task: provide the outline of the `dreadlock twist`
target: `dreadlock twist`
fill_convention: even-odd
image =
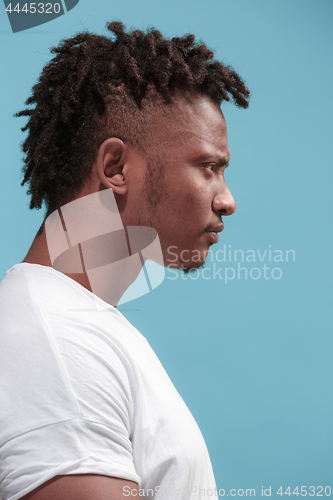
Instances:
[[[174,91],[193,91],[210,97],[217,103],[230,100],[230,96],[237,106],[247,108],[249,92],[239,75],[230,67],[213,60],[213,53],[203,45],[196,44],[194,35],[188,35],[181,38],[164,39],[159,31],[151,30],[146,33],[136,30],[130,33],[125,33],[123,23],[112,22],[106,26],[115,35],[113,39],[84,32],[64,41],[50,51],[56,56],[44,68],[38,82],[32,89],[32,94],[24,104],[36,106],[32,109],[25,109],[15,116],[30,116],[29,121],[21,130],[30,132],[22,147],[26,155],[23,170],[24,178],[21,184],[29,183],[28,193],[31,197],[30,208],[40,208],[44,200],[48,208],[58,206],[74,198],[91,172],[91,166],[100,144],[110,136],[110,126],[113,133],[133,144],[140,143],[138,121],[143,121],[146,113],[144,99],[154,99],[158,95],[169,103]],[[152,88],[156,89],[153,95],[148,91]]]

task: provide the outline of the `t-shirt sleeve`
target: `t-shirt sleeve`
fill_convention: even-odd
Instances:
[[[83,320],[81,330],[71,316],[55,320],[56,336],[34,297],[26,297],[20,292],[13,302],[9,295],[1,296],[0,352],[0,500],[17,500],[56,475],[79,474],[100,474],[140,482],[133,463],[131,438],[133,418],[133,404],[128,369],[119,348],[97,330],[90,328],[85,329]]]

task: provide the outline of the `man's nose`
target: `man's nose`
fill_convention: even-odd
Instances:
[[[235,212],[236,208],[236,204],[234,199],[230,191],[226,185],[224,185],[223,191],[215,196],[213,200],[212,206],[213,210],[221,216],[224,215],[231,215]]]

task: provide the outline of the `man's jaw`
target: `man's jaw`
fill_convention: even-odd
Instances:
[[[180,265],[179,269],[183,271],[184,274],[188,274],[204,267],[205,266],[205,262],[207,258],[209,250],[209,247],[208,249],[204,251],[204,254],[200,260],[198,260],[193,261],[193,260],[188,261],[188,260],[184,261],[181,257],[179,257],[179,261]]]

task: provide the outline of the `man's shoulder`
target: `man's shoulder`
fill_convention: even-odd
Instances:
[[[35,299],[27,271],[27,269],[19,264],[16,264],[5,273],[4,277],[0,283],[0,327],[1,335],[15,324],[22,322],[25,323],[31,323],[33,316],[33,312],[35,305]]]
[[[89,293],[80,285],[62,273],[50,267],[37,264],[21,263],[15,265],[5,273],[4,279],[0,282],[0,306],[4,312],[18,310],[22,313],[36,309],[43,309],[43,311],[62,311],[80,309],[94,309],[94,299],[93,294]]]
[[[92,353],[98,352],[109,359],[118,358],[124,361],[131,359],[131,364],[135,361],[137,352],[142,349],[146,351],[148,347],[145,339],[126,319],[117,309],[98,298],[75,281],[52,268],[24,263],[13,266],[6,274],[0,285],[0,333],[2,341],[12,344],[26,343],[28,336],[31,347],[47,343],[50,347],[52,343],[58,346],[59,352]]]
[[[7,301],[11,300],[17,302],[21,297],[33,299],[34,295],[44,296],[46,291],[46,295],[53,293],[57,293],[58,289],[61,288],[61,276],[62,274],[49,267],[36,264],[21,263],[13,265],[7,272],[6,270],[4,277],[0,283],[0,293],[1,299]]]

